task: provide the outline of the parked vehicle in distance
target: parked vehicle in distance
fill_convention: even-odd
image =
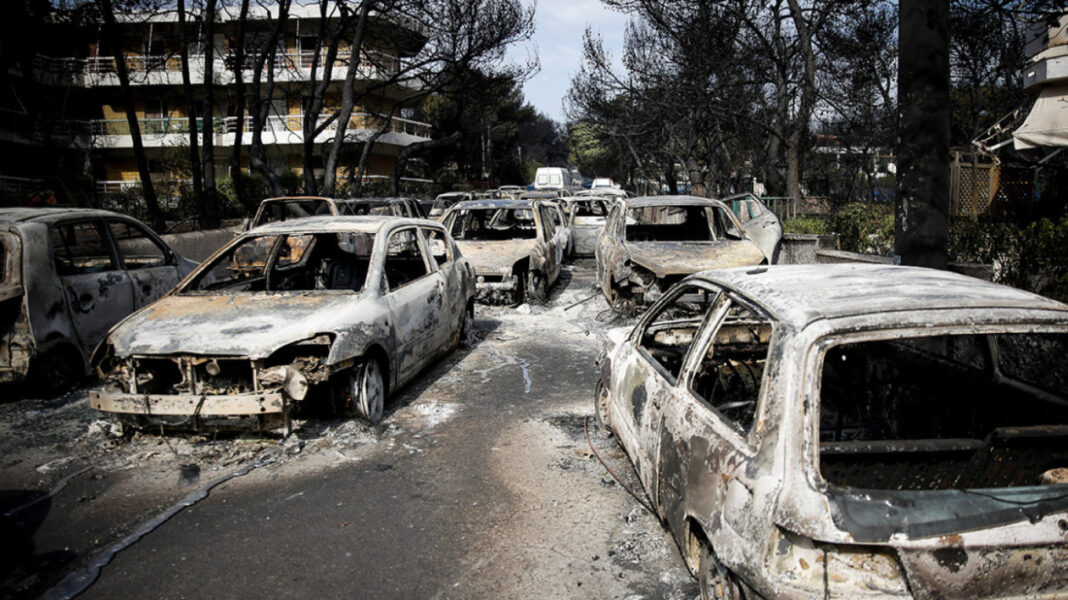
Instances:
[[[441,217],[450,207],[458,202],[472,200],[475,196],[470,192],[456,191],[458,192],[448,192],[440,194],[436,197],[430,210],[428,216],[432,218]]]
[[[553,167],[541,167],[536,170],[534,185],[534,190],[551,189],[569,189],[572,184],[571,172],[567,168]]]
[[[744,193],[724,198],[723,202],[732,210],[747,232],[762,248],[769,247],[773,248],[772,254],[769,260],[770,264],[777,264],[783,233],[782,225],[778,216],[766,207],[763,201],[751,193]]]
[[[68,208],[0,208],[0,243],[3,271],[0,281],[0,308],[4,321],[0,345],[0,382],[18,382],[29,378],[50,393],[68,388],[74,379],[89,375],[90,355],[112,325],[134,311],[161,297],[196,266],[179,255],[144,224],[125,215],[103,210]]]
[[[443,218],[443,222],[461,250],[470,260],[477,276],[478,300],[485,301],[523,302],[528,299],[541,301],[548,297],[548,290],[558,278],[569,241],[570,231],[561,223],[562,213],[554,202],[542,200],[510,200],[503,199],[461,202],[453,206]]]
[[[594,178],[588,188],[592,191],[598,191],[601,189],[618,189],[618,186],[609,178]]]
[[[701,272],[672,287],[631,329],[612,330],[602,356],[594,410],[628,454],[657,513],[668,525],[705,598],[1058,597],[1068,591],[1068,541],[1068,362],[1068,306],[1041,296],[944,271],[882,265],[836,264],[739,268]]]
[[[246,230],[268,223],[320,215],[388,215],[411,218],[425,218],[422,207],[419,202],[411,198],[364,198],[336,199],[324,197],[302,196],[293,196],[264,199],[257,210],[256,214],[246,226]]]
[[[573,242],[573,251],[576,256],[594,256],[597,240],[603,229],[611,201],[599,196],[577,196],[565,199],[571,224],[571,230]]]
[[[243,234],[207,260],[171,293],[117,325],[94,358],[105,384],[91,393],[90,406],[138,425],[149,423],[211,428],[233,426],[267,429],[287,424],[291,409],[304,401],[310,387],[318,386],[331,395],[338,410],[374,422],[381,420],[386,396],[462,340],[473,323],[474,271],[441,224],[428,220],[378,216],[321,216],[272,223]]]
[[[517,199],[527,189],[523,187],[515,185],[503,185],[496,189],[498,193],[498,198],[508,198]]]
[[[663,291],[687,275],[708,269],[769,263],[775,247],[774,243],[764,247],[757,244],[725,205],[717,200],[688,196],[654,196],[615,201],[612,206],[596,248],[599,284],[609,304],[615,307],[647,305],[659,298]]]

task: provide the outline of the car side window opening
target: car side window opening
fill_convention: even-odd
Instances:
[[[358,292],[362,290],[369,267],[374,234],[360,232],[327,233],[259,236],[246,239],[219,256],[193,279],[184,291],[190,293],[224,290],[228,292],[319,292],[327,290]]]
[[[493,241],[519,239],[536,239],[537,233],[532,209],[494,208],[486,209],[467,209],[458,211],[452,218],[450,233],[454,239],[465,241]]]
[[[707,312],[717,297],[717,293],[698,286],[687,286],[679,295],[661,307],[642,332],[639,340],[638,347],[648,360],[662,368],[672,383],[678,380],[683,361]]]
[[[389,237],[387,248],[387,252],[385,260],[385,278],[391,291],[402,287],[429,274],[428,266],[420,246],[416,228],[408,228],[395,231]]]
[[[739,240],[744,238],[744,235],[730,215],[728,211],[717,206],[710,209],[712,214],[712,224],[717,239],[732,239]]]
[[[140,269],[164,266],[171,262],[169,253],[154,240],[143,228],[127,222],[113,220],[108,223],[119,250],[120,257],[125,268],[130,269]]]
[[[773,327],[771,320],[762,314],[732,299],[728,303],[721,321],[712,335],[708,346],[695,370],[691,385],[692,392],[704,403],[715,410],[744,434],[750,431],[754,423]]]
[[[1068,333],[1010,333],[992,335],[970,334],[905,337],[837,344],[824,354],[819,392],[819,468],[828,483],[865,489],[910,490],[998,488],[1042,485],[1047,471],[1068,465],[1068,367],[1063,359],[1068,351]]]
[[[452,260],[451,246],[442,230],[428,228],[424,230],[429,250],[434,260],[439,266],[443,266]]]
[[[53,251],[56,270],[60,276],[93,273],[115,270],[116,266],[107,232],[100,220],[76,223],[60,224],[53,227],[51,233]]]

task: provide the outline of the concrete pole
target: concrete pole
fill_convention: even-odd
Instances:
[[[950,158],[949,154],[950,88],[949,65],[949,0],[899,0],[899,7],[898,150],[898,181],[895,238],[896,252],[901,258],[902,264],[943,269],[947,266]]]

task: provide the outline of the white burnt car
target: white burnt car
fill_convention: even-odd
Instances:
[[[387,392],[404,384],[435,359],[455,347],[473,323],[474,271],[440,224],[419,218],[330,216],[272,223],[245,233],[210,257],[172,292],[115,327],[93,359],[105,384],[91,393],[91,407],[137,422],[179,426],[251,426],[268,429],[287,422],[291,407],[304,400],[310,386],[325,386],[340,410],[376,422],[381,419]]]
[[[641,306],[651,304],[669,287],[689,274],[710,269],[773,263],[781,237],[781,226],[776,235],[755,235],[739,222],[736,216],[724,203],[717,200],[690,196],[658,196],[636,198],[616,201],[611,207],[602,232],[595,244],[599,284],[609,304],[617,308],[625,304]]]
[[[477,275],[479,300],[505,299],[522,303],[525,299],[546,300],[549,290],[558,277],[571,243],[569,223],[556,203],[548,200],[489,199],[460,202],[449,209],[441,220],[466,256],[470,258]]]
[[[594,410],[629,454],[644,487],[699,580],[703,597],[833,598],[1053,598],[1068,594],[1068,345],[1068,306],[1047,298],[947,272],[905,267],[844,264],[742,268],[702,272],[674,286],[630,330],[613,330],[604,354]]]

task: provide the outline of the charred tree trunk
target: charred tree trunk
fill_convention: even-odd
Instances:
[[[219,205],[215,180],[214,135],[215,96],[214,81],[214,72],[215,44],[214,35],[216,15],[216,0],[207,0],[204,15],[204,85],[203,132],[202,138],[203,150],[202,154],[203,164],[204,192],[203,211],[200,216],[200,223],[203,228],[217,228],[220,223]]]
[[[895,234],[896,253],[901,256],[902,264],[945,269],[947,265],[949,194],[949,88],[949,0],[901,0],[899,4],[899,33],[900,45],[898,87],[899,107],[898,183]]]
[[[179,47],[182,75],[182,89],[186,100],[189,143],[189,157],[194,199],[198,216],[204,214],[203,180],[199,155],[199,145],[197,121],[197,108],[190,76],[189,54],[188,50],[189,40],[186,15],[185,0],[178,0],[177,7],[179,30]]]
[[[264,176],[270,196],[281,196],[283,191],[279,177],[268,164],[265,147],[262,140],[262,132],[269,115],[274,89],[274,76],[273,61],[267,62],[286,25],[290,0],[280,0],[278,7],[279,13],[265,48],[255,55],[253,67],[253,84],[251,88],[252,96],[250,104],[253,109],[251,126],[252,130],[252,139],[249,151],[250,168]],[[260,82],[264,82],[264,72],[266,68],[266,83],[261,87]]]
[[[121,95],[132,140],[134,154],[142,184],[142,191],[150,223],[153,228],[162,231],[166,228],[152,181],[146,152],[142,140],[132,92],[130,86],[129,76],[121,42],[121,37],[117,28],[111,0],[98,0],[104,23],[105,37],[114,56]]]
[[[242,0],[234,45],[232,68],[235,86],[234,129],[234,141],[230,159],[230,171],[231,177],[234,182],[234,189],[239,202],[249,214],[253,214],[256,208],[255,199],[248,197],[246,186],[240,183],[242,165],[243,135],[247,98],[245,83],[243,79],[243,71],[246,58],[245,47],[245,28],[248,17],[250,0]]]
[[[350,56],[342,91],[341,104],[337,113],[335,134],[330,144],[328,153],[324,159],[324,168],[322,193],[327,196],[333,196],[336,190],[337,176],[337,171],[341,150],[353,110],[355,106],[355,77],[360,61],[360,53],[366,29],[366,22],[374,2],[366,1],[361,5],[357,23],[350,45]]]

